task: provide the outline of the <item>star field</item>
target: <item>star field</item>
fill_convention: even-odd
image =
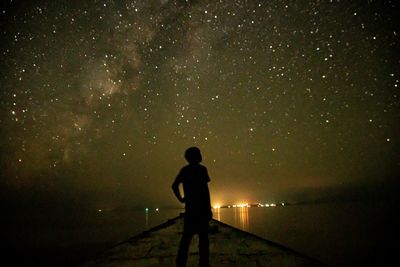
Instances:
[[[152,202],[174,201],[169,187],[180,167],[184,165],[183,152],[189,146],[196,145],[201,149],[212,180],[210,186],[213,201],[233,201],[240,199],[258,201],[286,199],[302,192],[345,186],[381,184],[392,180],[399,171],[398,143],[399,129],[399,28],[395,18],[397,7],[395,1],[241,1],[161,1],[86,1],[10,2],[1,8],[0,108],[2,187],[7,189],[72,194],[78,203],[82,196],[108,203],[148,201]]]

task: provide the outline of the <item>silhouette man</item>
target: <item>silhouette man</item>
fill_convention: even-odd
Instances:
[[[199,266],[209,266],[209,251],[208,228],[209,221],[212,217],[210,199],[210,195],[207,183],[210,181],[206,167],[199,164],[202,160],[202,157],[200,151],[197,147],[190,147],[185,152],[185,157],[189,164],[183,167],[180,171],[172,185],[173,192],[179,201],[186,204],[185,205],[184,228],[182,238],[180,242],[177,258],[177,266],[180,267],[186,266],[189,248],[192,237],[197,233],[199,237]],[[182,183],[183,187],[184,197],[182,197],[178,187]]]

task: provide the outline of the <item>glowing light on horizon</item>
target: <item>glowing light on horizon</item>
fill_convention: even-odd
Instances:
[[[212,209],[231,208],[241,208],[248,207],[246,208],[255,207],[272,207],[281,206],[285,206],[285,203],[283,202],[277,203],[265,203],[267,204],[257,203],[252,204],[240,202],[238,204],[228,205],[216,204],[212,206]]]
[[[247,203],[243,204],[242,202],[241,204],[237,204],[232,207],[249,207],[251,206]]]

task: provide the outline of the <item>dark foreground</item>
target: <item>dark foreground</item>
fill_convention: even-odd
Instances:
[[[210,266],[283,266],[287,267],[296,266],[325,266],[317,261],[280,245],[251,234],[232,227],[213,219],[210,223],[210,231],[209,235],[210,243]],[[175,259],[183,227],[183,217],[177,217],[140,234],[100,254],[93,256],[80,266],[175,266]],[[198,266],[198,239],[196,235],[191,244],[189,255],[188,266]]]

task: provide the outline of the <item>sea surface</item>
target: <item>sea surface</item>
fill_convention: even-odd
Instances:
[[[392,203],[384,201],[351,201],[353,202],[289,205],[272,207],[232,208],[224,208],[213,210],[214,218],[228,224],[278,243],[321,261],[331,266],[384,266],[391,256],[392,248],[391,241],[396,241],[396,226],[393,219],[397,212]],[[145,230],[164,222],[169,218],[177,217],[182,210],[178,209],[148,209],[130,210],[96,210],[83,212],[50,214],[37,212],[20,214],[17,218],[2,218],[3,223],[6,222],[2,239],[2,250],[6,256],[6,260],[16,264],[12,266],[75,266],[86,258],[113,246]]]
[[[394,250],[395,238],[397,230],[394,223],[395,209],[391,206],[394,204],[383,201],[375,202],[371,201],[363,202],[354,201],[341,203],[327,203],[285,206],[281,206],[265,208],[251,208],[221,209],[214,211],[214,217],[221,221],[280,244],[316,259],[330,266],[391,266],[390,259]]]

